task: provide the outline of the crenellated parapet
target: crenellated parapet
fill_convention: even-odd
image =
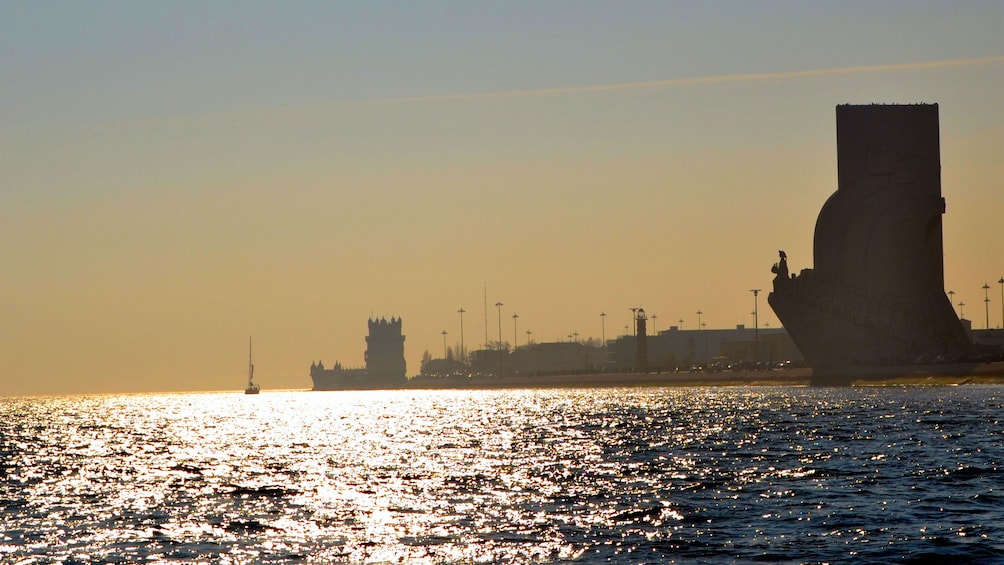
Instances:
[[[406,377],[406,363],[404,353],[404,345],[405,337],[402,332],[402,319],[393,317],[389,321],[385,318],[376,319],[372,318],[368,320],[369,334],[366,339],[367,347],[365,354],[367,373],[372,380],[383,382],[403,382]]]
[[[370,389],[403,386],[406,382],[406,363],[404,355],[404,345],[405,337],[402,332],[402,318],[393,317],[389,320],[382,318],[369,318],[368,323],[369,334],[366,338],[367,348],[364,355],[366,364],[364,368],[344,368],[337,361],[332,369],[325,369],[323,362],[312,362],[310,370],[314,390]]]

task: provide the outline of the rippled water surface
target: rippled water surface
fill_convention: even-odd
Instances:
[[[190,562],[334,563],[628,563],[781,561],[785,562],[950,560],[1004,562],[1004,387],[919,388],[709,388],[495,391],[289,392],[99,396],[0,399],[0,563]]]

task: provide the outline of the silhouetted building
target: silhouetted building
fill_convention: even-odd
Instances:
[[[366,368],[344,369],[338,361],[331,369],[325,369],[323,362],[312,363],[310,373],[313,383],[313,390],[331,390],[392,387],[401,386],[406,383],[406,363],[404,355],[404,343],[405,337],[402,333],[402,319],[392,317],[390,321],[384,318],[368,320],[369,334],[366,339],[367,347],[365,354]]]
[[[997,361],[1004,361],[1004,329],[973,329],[971,320],[963,319],[962,322],[974,345],[974,353],[978,360],[986,362]]]
[[[966,354],[971,344],[944,291],[942,236],[942,215],[947,207],[941,193],[938,105],[844,105],[836,107],[838,188],[823,206],[816,223],[813,249],[816,268],[803,270],[798,276],[789,273],[785,252],[774,267],[774,289],[767,300],[811,366],[817,383],[873,368],[910,363],[918,359]]]
[[[503,351],[504,359],[505,376],[518,375],[539,375],[598,372],[605,366],[607,357],[605,348],[594,343],[570,342],[545,342],[535,343]],[[498,376],[500,364],[499,357],[500,352],[496,350],[483,349],[470,352],[468,370],[475,375],[487,375]]]
[[[369,327],[369,334],[366,339],[367,347],[365,355],[368,377],[375,381],[403,381],[406,377],[406,363],[404,353],[404,345],[405,337],[402,333],[402,323],[401,318],[393,318],[389,321],[382,318],[380,320],[370,319],[368,323]]]
[[[643,370],[656,371],[689,370],[692,366],[705,367],[712,365],[723,369],[733,366],[750,367],[757,358],[768,364],[784,361],[801,362],[804,358],[783,328],[759,328],[759,341],[753,328],[738,324],[734,329],[706,329],[682,330],[677,325],[645,338],[646,364]],[[611,345],[613,367],[620,371],[643,369],[637,365],[638,337],[627,334],[614,340]],[[759,355],[755,355],[757,342],[760,349]]]
[[[517,348],[511,353],[507,362],[516,374],[523,375],[541,374],[582,373],[593,373],[602,369],[606,359],[605,351],[602,346],[574,341],[566,342],[549,342],[535,343]]]

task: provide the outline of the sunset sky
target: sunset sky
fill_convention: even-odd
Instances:
[[[308,388],[311,361],[361,366],[368,317],[403,317],[408,374],[416,374],[424,350],[441,357],[444,329],[451,345],[460,342],[459,308],[464,307],[464,344],[475,349],[485,342],[485,286],[489,340],[498,340],[497,302],[502,302],[503,340],[512,341],[514,312],[520,341],[560,341],[572,333],[599,338],[604,310],[608,339],[623,333],[635,305],[656,316],[655,328],[695,327],[698,308],[709,329],[752,323],[753,288],[760,288],[760,325],[779,325],[766,302],[778,249],[785,249],[793,271],[812,266],[812,234],[819,208],[836,187],[835,105],[847,103],[938,103],[940,107],[946,284],[977,328],[984,325],[983,283],[990,282],[990,325],[1001,326],[1001,279],[1004,267],[1004,2],[925,2],[598,2],[571,0],[492,2],[0,2],[0,395],[234,389],[244,386],[248,336],[254,336],[257,377],[264,389]]]

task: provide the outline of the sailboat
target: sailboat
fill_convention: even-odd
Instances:
[[[251,347],[251,339],[249,336],[249,355],[248,378],[248,382],[244,393],[249,395],[254,394],[259,394],[261,387],[253,382],[254,364],[253,366]]]

